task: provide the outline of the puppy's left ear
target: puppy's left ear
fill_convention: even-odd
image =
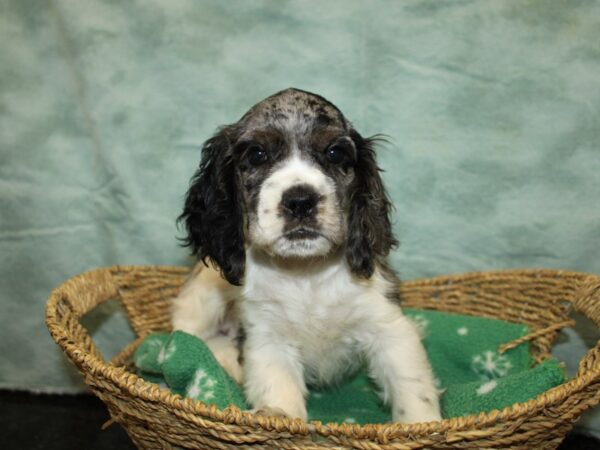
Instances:
[[[347,261],[353,273],[364,278],[371,277],[375,269],[375,264],[377,260],[383,259],[388,255],[390,250],[398,245],[398,241],[394,237],[390,219],[391,205],[380,175],[380,170],[376,163],[374,147],[377,138],[363,138],[356,130],[351,130],[350,136],[354,143],[357,150],[357,163],[355,167],[355,177],[350,194],[350,205],[348,222]]]

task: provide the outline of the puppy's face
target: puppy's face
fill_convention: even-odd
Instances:
[[[260,248],[277,257],[298,259],[325,256],[336,248],[345,247],[347,264],[355,275],[368,278],[372,275],[377,261],[381,262],[396,243],[392,233],[389,217],[389,202],[379,174],[373,147],[373,139],[363,139],[334,105],[318,95],[295,89],[287,89],[267,98],[250,109],[238,122],[221,128],[203,147],[202,160],[186,196],[184,211],[180,217],[185,223],[188,232],[185,242],[201,260],[212,262],[232,284],[241,284],[245,268],[245,249],[250,245]]]
[[[357,158],[357,149],[348,132],[348,125],[339,111],[322,98],[300,91],[284,91],[284,93],[269,98],[252,108],[240,121],[242,131],[233,147],[236,174],[245,206],[247,243],[265,250],[272,255],[287,258],[296,258],[322,256],[344,244],[347,232],[348,198],[349,189],[354,179],[354,168]]]

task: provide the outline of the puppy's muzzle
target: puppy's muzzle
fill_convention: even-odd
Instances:
[[[284,216],[291,221],[300,221],[314,217],[317,211],[317,205],[319,201],[319,195],[313,188],[308,185],[296,185],[286,190],[282,196],[281,204]]]

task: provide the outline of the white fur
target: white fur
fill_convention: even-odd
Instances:
[[[322,255],[328,254],[334,245],[338,244],[339,236],[345,232],[345,223],[335,196],[335,187],[333,181],[320,170],[310,163],[300,158],[295,152],[288,159],[263,182],[258,201],[258,220],[250,223],[249,236],[251,242],[273,254],[285,257],[299,257]],[[321,197],[319,204],[317,217],[322,235],[313,240],[287,240],[283,234],[285,221],[279,212],[279,207],[283,193],[288,189],[298,184],[304,184],[313,188]]]
[[[440,420],[438,393],[416,326],[402,314],[401,309],[384,296],[390,287],[378,271],[368,280],[357,278],[348,269],[341,251],[327,257],[301,261],[273,257],[251,246],[247,252],[245,283],[236,293],[236,308],[228,308],[226,298],[232,287],[225,286],[212,269],[205,268],[191,280],[175,303],[173,314],[175,328],[188,330],[210,342],[228,320],[225,310],[238,312],[247,337],[244,348],[244,383],[246,396],[254,408],[268,410],[282,409],[288,416],[306,419],[305,395],[307,391],[306,384],[328,384],[336,381],[366,362],[372,375],[381,388],[383,399],[391,404],[394,420],[405,422]],[[235,341],[221,339],[221,347],[216,349],[218,360],[227,359],[220,355],[234,353]],[[225,367],[231,371],[231,359]],[[189,326],[195,316],[197,324]]]

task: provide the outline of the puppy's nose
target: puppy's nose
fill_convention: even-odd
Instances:
[[[299,185],[288,189],[282,194],[282,204],[284,212],[288,217],[295,219],[303,219],[314,215],[319,198],[318,194],[309,185]]]

